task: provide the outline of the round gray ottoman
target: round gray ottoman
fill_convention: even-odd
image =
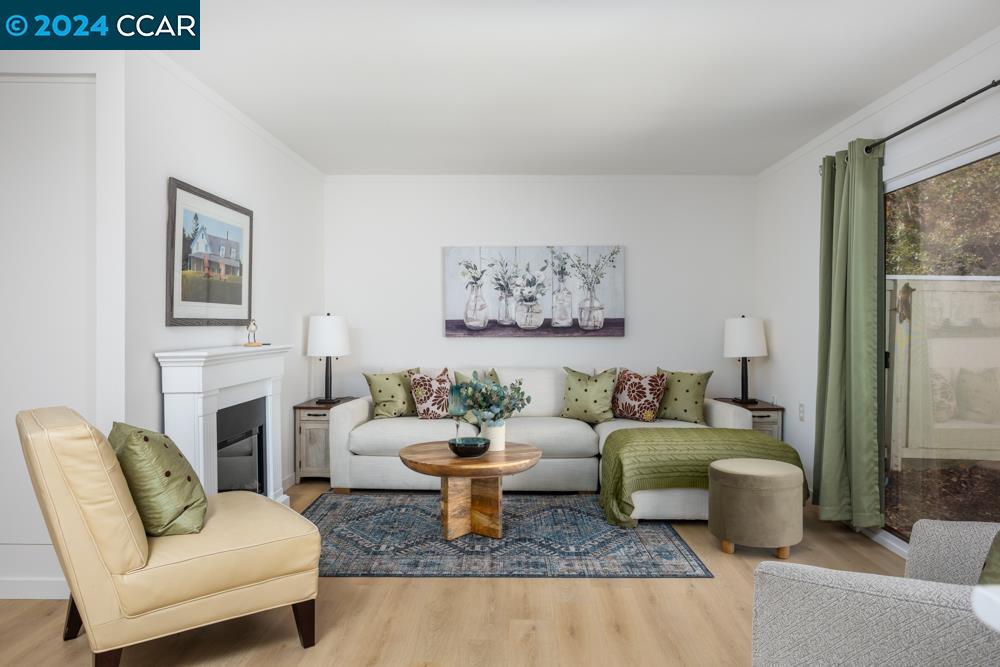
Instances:
[[[734,553],[735,544],[753,547],[775,548],[777,558],[788,559],[791,545],[801,543],[803,532],[803,472],[798,466],[778,461],[749,458],[716,460],[709,466],[709,528],[712,534],[721,540],[721,549],[727,553]]]

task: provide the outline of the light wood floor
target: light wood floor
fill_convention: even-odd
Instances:
[[[674,526],[715,575],[713,579],[649,579],[645,580],[535,579],[321,578],[317,609],[317,646],[307,650],[300,649],[290,609],[276,610],[173,636],[126,649],[122,665],[458,665],[749,665],[754,566],[773,555],[769,551],[738,548],[735,555],[723,554],[703,522],[679,522]],[[0,601],[0,664],[89,665],[90,655],[85,636],[69,642],[60,641],[66,603],[59,601]],[[790,561],[848,570],[900,575],[904,561],[868,539],[841,526],[818,522],[810,507],[806,516],[806,534],[803,543],[793,548]],[[288,490],[293,506],[300,511],[328,487],[325,483],[305,483]]]

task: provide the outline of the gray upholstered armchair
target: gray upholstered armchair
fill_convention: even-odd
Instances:
[[[978,579],[994,536],[1000,529],[1000,524],[920,520],[914,526],[904,578],[839,571],[790,563],[764,562],[755,570],[755,593],[753,615],[753,661],[755,665],[1000,665],[1000,636],[979,621],[971,607],[971,589]]]

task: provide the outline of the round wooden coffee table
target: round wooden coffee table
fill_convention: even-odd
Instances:
[[[502,477],[524,471],[534,466],[541,456],[540,450],[530,445],[507,442],[505,450],[487,453],[479,457],[461,458],[451,452],[446,442],[429,442],[409,446],[400,450],[399,457],[405,465],[416,472],[441,478],[441,515],[444,537],[449,540],[471,533],[497,538],[502,537]]]

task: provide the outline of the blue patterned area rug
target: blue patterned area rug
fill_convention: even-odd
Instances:
[[[503,539],[496,539],[470,534],[449,542],[442,538],[438,493],[382,493],[322,494],[303,514],[318,526],[322,537],[321,576],[442,577],[677,578],[708,578],[714,576],[667,521],[641,521],[637,529],[622,529],[606,523],[597,495],[504,494],[503,503]]]

